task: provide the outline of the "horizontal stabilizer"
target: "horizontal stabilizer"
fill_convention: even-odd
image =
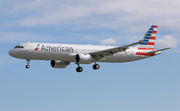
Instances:
[[[162,51],[169,49],[172,49],[170,48],[166,48],[157,50],[149,52],[148,53],[148,54],[157,52]]]

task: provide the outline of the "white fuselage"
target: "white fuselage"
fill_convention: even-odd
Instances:
[[[19,46],[23,46],[23,48],[15,48],[11,50],[10,50],[9,54],[14,57],[17,58],[31,60],[60,60],[70,62],[75,62],[75,60],[74,55],[79,54],[89,54],[92,52],[96,52],[107,49],[114,48],[117,46],[107,46],[89,45],[82,45],[64,44],[60,44],[42,43],[23,43],[18,45]],[[113,62],[117,63],[124,62],[128,62],[146,58],[152,56],[137,55],[137,52],[148,52],[148,50],[140,50],[136,47],[131,47],[125,51],[117,53],[112,56],[107,56],[103,59],[98,62]],[[156,52],[153,56],[161,53],[160,51],[158,52]],[[94,61],[95,60],[91,61],[94,62]]]

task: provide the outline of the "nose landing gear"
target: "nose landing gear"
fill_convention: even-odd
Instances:
[[[27,60],[27,65],[25,66],[27,69],[30,68],[30,64],[29,66],[30,60]]]

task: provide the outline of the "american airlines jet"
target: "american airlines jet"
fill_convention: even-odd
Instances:
[[[26,68],[30,68],[30,60],[48,60],[52,61],[50,63],[53,68],[66,68],[71,62],[75,62],[78,66],[76,69],[77,72],[83,72],[83,68],[79,66],[81,65],[79,64],[90,64],[94,61],[93,69],[96,70],[100,68],[100,66],[96,63],[99,62],[105,62],[118,63],[134,61],[146,58],[152,57],[156,55],[161,54],[161,51],[166,50],[171,48],[166,48],[158,50],[155,50],[154,48],[157,30],[158,26],[153,24],[150,28],[139,41],[128,45],[122,46],[108,46],[88,45],[83,45],[63,44],[39,43],[33,43],[27,42],[29,43],[23,43],[16,46],[11,50],[9,51],[9,55],[16,58],[25,59],[27,60],[27,63]],[[132,47],[134,45],[138,45],[134,47]]]

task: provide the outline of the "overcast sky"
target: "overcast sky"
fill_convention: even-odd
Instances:
[[[180,12],[180,1],[178,0],[117,0],[22,0],[0,0],[0,44],[1,48],[0,55],[0,110],[3,111],[57,111],[61,110],[66,111],[117,111],[121,110],[126,111],[170,111],[179,111],[180,95],[179,81],[180,73],[178,69],[180,65]],[[31,69],[25,69],[26,61],[10,57],[8,53],[15,45],[29,41],[34,42],[41,42],[56,43],[75,44],[110,45],[120,46],[138,41],[149,28],[152,25],[159,25],[158,30],[155,48],[157,49],[171,47],[172,49],[165,51],[160,55],[150,58],[138,61],[127,63],[112,64],[104,63],[100,63],[101,68],[97,71],[92,70],[92,64],[88,65],[82,65],[84,69],[83,73],[78,74],[75,70],[77,66],[73,63],[65,69],[53,69],[50,65],[50,61],[30,61]]]

